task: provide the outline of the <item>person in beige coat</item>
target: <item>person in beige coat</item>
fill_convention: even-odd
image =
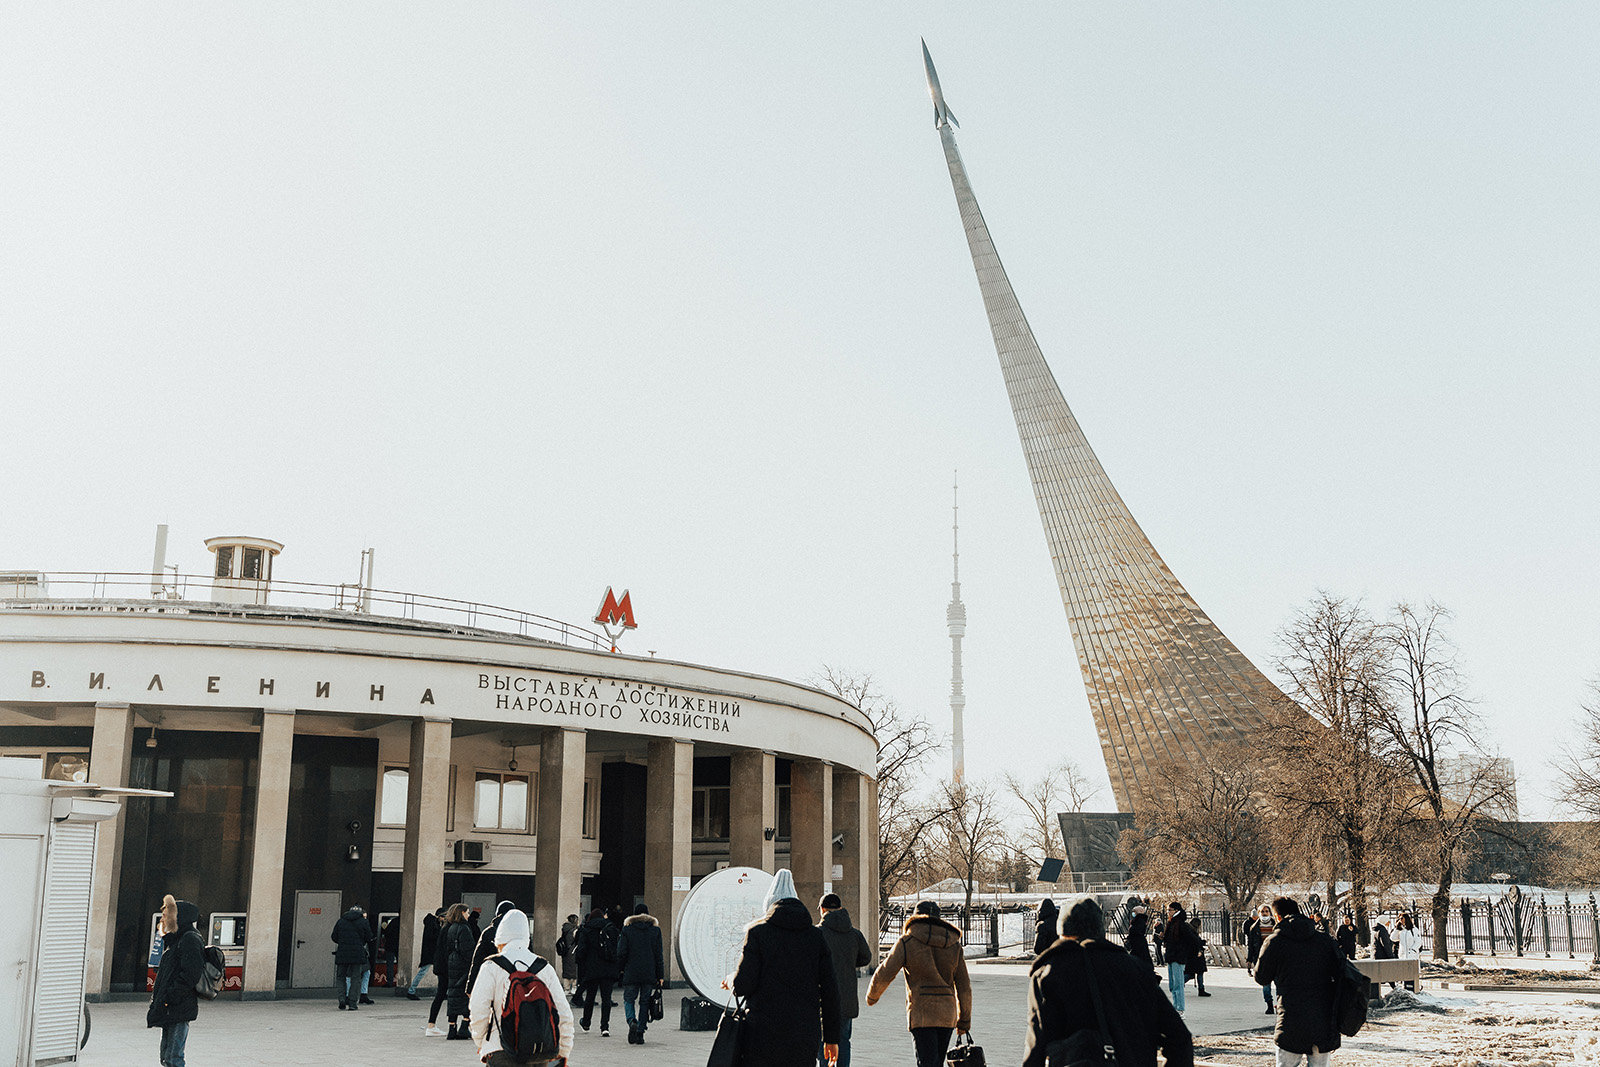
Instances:
[[[970,1030],[972,1011],[971,988],[959,928],[941,919],[939,906],[930,900],[918,903],[892,950],[874,974],[867,997],[868,1006],[874,1006],[902,968],[906,979],[908,1024],[914,1043],[917,1067],[943,1067],[953,1031],[964,1034]]]

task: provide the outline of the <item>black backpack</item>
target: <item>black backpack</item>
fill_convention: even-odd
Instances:
[[[1338,969],[1335,976],[1334,1023],[1339,1032],[1347,1037],[1355,1037],[1364,1026],[1367,1019],[1369,996],[1369,980],[1355,965],[1340,954],[1338,961]]]
[[[598,939],[598,949],[601,960],[609,964],[615,964],[619,961],[618,944],[620,933],[617,926],[613,923],[607,922],[600,931]]]
[[[226,960],[223,951],[215,946],[202,946],[202,971],[195,986],[198,998],[209,1000],[215,999],[222,990],[225,978]],[[199,940],[199,932],[193,932],[195,937]]]

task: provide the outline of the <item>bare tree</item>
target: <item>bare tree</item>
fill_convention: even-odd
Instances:
[[[1510,812],[1513,785],[1502,761],[1484,755],[1475,740],[1475,718],[1457,664],[1457,652],[1445,630],[1451,613],[1431,601],[1419,609],[1401,602],[1380,632],[1389,656],[1388,680],[1393,697],[1380,721],[1409,775],[1407,815],[1432,861],[1428,866],[1436,887],[1431,903],[1434,930],[1443,930],[1448,923],[1452,885],[1458,865],[1475,835],[1486,830],[1491,817]],[[1434,938],[1434,958],[1447,959],[1445,938]]]
[[[948,810],[937,793],[931,801],[918,792],[921,770],[928,757],[942,747],[943,741],[926,718],[902,712],[896,701],[880,693],[871,674],[824,665],[811,684],[836,694],[862,711],[871,721],[879,747],[875,772],[878,802],[879,921],[888,923],[890,897],[919,887],[930,830],[937,826]]]
[[[1583,703],[1574,734],[1575,741],[1563,747],[1563,755],[1554,762],[1559,782],[1555,799],[1581,820],[1563,831],[1560,835],[1567,854],[1565,877],[1570,884],[1591,884],[1600,878],[1600,677],[1590,683],[1591,697]]]
[[[1243,743],[1215,747],[1199,762],[1164,760],[1149,767],[1139,780],[1135,828],[1125,831],[1117,849],[1134,869],[1141,885],[1165,888],[1209,887],[1227,896],[1229,911],[1245,912],[1253,903],[1263,884],[1277,875],[1281,866],[1274,844],[1273,816],[1258,800],[1265,772],[1259,753]]]
[[[1322,592],[1278,634],[1282,650],[1276,664],[1285,681],[1284,691],[1299,707],[1280,709],[1265,739],[1275,771],[1268,789],[1273,805],[1304,840],[1318,844],[1323,855],[1341,857],[1352,886],[1351,903],[1362,944],[1370,937],[1367,900],[1370,872],[1399,820],[1398,772],[1380,725],[1388,710],[1386,648],[1376,624],[1360,604]]]
[[[1065,847],[1058,816],[1062,811],[1079,812],[1100,790],[1073,760],[1067,759],[1047,770],[1039,779],[1025,781],[1010,773],[1005,774],[1002,779],[1005,789],[1021,806],[1020,848],[1035,864],[1035,869],[1048,857],[1065,857]]]
[[[962,926],[964,932],[968,928],[972,896],[982,874],[993,867],[993,861],[1004,839],[1004,830],[997,793],[992,785],[979,781],[947,781],[941,789],[942,805],[946,810],[941,823],[942,841],[950,872],[964,884],[965,898]]]

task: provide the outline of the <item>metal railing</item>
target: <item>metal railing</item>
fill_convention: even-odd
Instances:
[[[1600,960],[1600,916],[1593,895],[1575,900],[1564,894],[1558,901],[1541,894],[1535,897],[1453,901],[1444,936],[1447,952],[1453,955],[1533,956],[1585,960]],[[1426,904],[1413,903],[1411,911],[1428,950],[1434,935],[1432,916]]]
[[[0,610],[58,609],[69,604],[106,610],[182,613],[188,604],[243,612],[268,603],[275,609],[299,607],[357,617],[374,616],[491,630],[567,645],[579,645],[604,650],[612,647],[608,637],[585,627],[508,607],[400,591],[277,580],[254,582],[238,578],[220,579],[211,576],[113,572],[0,572]],[[240,603],[241,592],[258,594],[259,600]],[[219,599],[212,597],[214,583],[228,583],[217,588],[226,595]]]

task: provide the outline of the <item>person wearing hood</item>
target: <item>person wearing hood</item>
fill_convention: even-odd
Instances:
[[[849,1067],[851,1038],[854,1020],[860,1013],[857,977],[858,968],[872,966],[871,949],[861,931],[852,926],[849,914],[838,895],[830,892],[824,895],[818,904],[823,918],[817,925],[828,947],[834,970],[840,1001],[840,1026],[836,1067]],[[823,1048],[818,1047],[818,1067],[828,1067]]]
[[[1037,912],[1035,927],[1035,938],[1033,950],[1035,956],[1042,954],[1057,937],[1058,908],[1052,899],[1047,898],[1041,902]]]
[[[1059,938],[1031,964],[1029,979],[1028,1024],[1023,1067],[1046,1067],[1047,1063],[1080,1062],[1069,1054],[1072,1035],[1101,1031],[1090,981],[1097,987],[1117,1067],[1155,1067],[1157,1049],[1163,1053],[1167,1067],[1193,1067],[1193,1040],[1178,1012],[1161,992],[1159,980],[1145,960],[1136,960],[1105,937],[1105,915],[1092,894],[1069,899],[1059,917]],[[1090,1049],[1094,1062],[1099,1062],[1100,1046]]]
[[[618,942],[624,1012],[629,1029],[629,1044],[644,1044],[644,1034],[648,1027],[649,1001],[652,991],[663,986],[665,977],[662,936],[659,922],[649,914],[647,905],[641,902],[624,922]]]
[[[1334,1022],[1337,981],[1345,962],[1334,939],[1316,929],[1311,920],[1302,915],[1295,901],[1281,896],[1270,905],[1278,928],[1265,940],[1254,973],[1255,982],[1263,986],[1274,983],[1279,997],[1275,1035],[1278,1067],[1296,1067],[1304,1060],[1308,1067],[1328,1067],[1332,1052],[1341,1046],[1341,1035]]]
[[[1149,921],[1148,908],[1142,904],[1136,904],[1133,908],[1133,914],[1128,931],[1124,938],[1124,948],[1135,960],[1141,960],[1147,965],[1154,967],[1151,957],[1148,936]]]
[[[352,905],[334,925],[330,938],[335,944],[336,985],[339,991],[339,1010],[357,1010],[363,972],[369,965],[368,945],[374,939],[371,927],[360,905]]]
[[[561,975],[564,986],[569,995],[575,992],[577,975],[575,959],[576,934],[580,926],[578,914],[569,914],[562,927],[556,948],[561,961]]]
[[[502,917],[517,906],[511,901],[501,901],[497,906],[493,918],[479,936],[469,967],[466,987],[469,999],[473,989],[483,961],[496,952],[496,927]]]
[[[579,983],[577,999],[583,1006],[583,1015],[579,1024],[586,1033],[590,1029],[597,995],[600,1001],[601,1036],[609,1037],[609,1019],[611,1012],[613,987],[618,975],[616,945],[621,931],[608,918],[603,908],[597,906],[577,932],[575,952]]]
[[[147,1016],[147,1028],[161,1028],[160,1061],[162,1067],[185,1067],[185,1048],[190,1023],[198,1017],[198,998],[196,987],[204,968],[203,941],[195,926],[200,914],[198,906],[190,901],[177,901],[169,894],[163,898],[161,915],[162,951]]]
[[[908,1026],[914,1042],[917,1067],[943,1067],[953,1032],[970,1032],[972,1012],[971,990],[960,929],[941,919],[938,903],[921,900],[905,922],[903,932],[890,953],[873,975],[867,998],[868,1006],[874,1006],[902,968],[906,976]]]
[[[840,1031],[840,996],[831,953],[822,933],[813,925],[809,909],[793,895],[793,879],[787,869],[781,869],[768,896],[772,901],[764,917],[747,926],[740,961],[730,984],[734,993],[745,1000],[747,1015],[743,1062],[768,1067],[812,1067],[819,1035],[828,1061],[837,1060]],[[790,895],[771,899],[786,886]]]
[[[470,1035],[476,1043],[479,1059],[490,1067],[509,1067],[517,1062],[502,1046],[498,1021],[504,1012],[511,973],[497,961],[502,958],[517,970],[531,972],[548,990],[556,1012],[554,1026],[558,1041],[559,1062],[564,1064],[571,1053],[574,1039],[574,1021],[573,1010],[561,986],[559,974],[553,966],[530,949],[530,923],[524,912],[513,908],[498,913],[494,926],[496,951],[481,964],[479,973],[475,976],[469,1005]]]

